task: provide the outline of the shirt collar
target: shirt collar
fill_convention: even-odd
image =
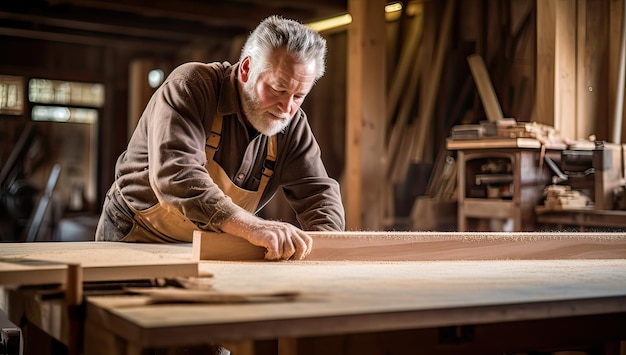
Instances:
[[[236,114],[241,118],[241,108],[238,87],[238,80],[237,75],[239,66],[239,62],[226,67],[224,74],[219,96],[219,100],[217,108],[217,113],[223,116]]]

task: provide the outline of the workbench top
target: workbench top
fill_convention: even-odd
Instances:
[[[539,319],[553,317],[626,312],[626,259],[605,260],[545,260],[366,262],[315,262],[311,261],[285,262],[234,262],[202,261],[199,265],[201,274],[212,273],[215,292],[234,293],[296,291],[302,294],[297,300],[285,302],[216,304],[146,304],[147,296],[93,297],[88,298],[88,316],[98,323],[109,325],[111,331],[121,336],[135,334],[133,338],[152,346],[172,346],[183,338],[187,341],[212,339],[216,341],[294,336],[312,336],[354,332],[374,331]]]
[[[92,295],[86,292],[85,327],[85,345],[97,348],[113,339],[121,339],[134,349],[164,348],[202,344],[284,338],[294,338],[468,325],[487,325],[571,317],[626,315],[626,259],[623,252],[623,235],[578,234],[574,236],[528,235],[472,235],[460,233],[436,236],[427,234],[381,236],[365,233],[359,236],[350,235],[330,237],[318,240],[318,248],[325,245],[332,260],[285,261],[281,262],[194,260],[191,244],[136,244],[99,242],[4,244],[0,250],[0,278],[17,280],[16,266],[39,280],[61,282],[65,280],[64,263],[77,263],[82,266],[86,280],[186,276],[199,277],[211,286],[209,292],[216,295],[242,295],[292,292],[298,295],[293,299],[274,299],[262,302],[182,303],[150,303],[150,296],[143,294]],[[459,252],[468,248],[475,253],[496,249],[501,251],[484,260],[450,259],[376,260],[369,250],[380,242],[377,255],[392,252],[400,247],[421,257],[473,255]],[[363,249],[352,245],[362,238],[370,247]],[[350,252],[353,248],[368,260],[359,260]],[[19,263],[23,260],[50,261],[42,264]],[[537,259],[531,259],[546,249],[550,252]],[[52,268],[57,274],[46,274],[46,268]],[[50,301],[61,308],[63,300]],[[346,250],[344,238],[353,246]],[[342,260],[340,250],[351,260]],[[596,253],[586,253],[592,246]],[[112,349],[103,348],[103,355]],[[565,253],[568,259],[558,258]]]

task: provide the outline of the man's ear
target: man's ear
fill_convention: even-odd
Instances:
[[[250,74],[250,57],[248,56],[241,61],[239,69],[239,78],[241,82],[245,83],[249,80]]]

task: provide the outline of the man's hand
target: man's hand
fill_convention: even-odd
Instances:
[[[303,231],[291,224],[285,222],[265,220],[248,213],[242,211],[226,221],[222,224],[221,228],[224,232],[241,237],[248,240],[252,244],[266,248],[265,259],[270,260],[300,260],[307,256],[312,250],[312,238]]]

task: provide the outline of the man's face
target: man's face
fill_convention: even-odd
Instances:
[[[242,103],[244,114],[253,127],[263,134],[270,136],[277,134],[287,126],[311,89],[315,80],[315,63],[303,64],[295,61],[290,55],[286,55],[284,51],[279,50],[270,55],[268,59],[269,69],[262,73],[254,81],[254,75],[243,75],[244,84],[242,90],[243,98]],[[244,72],[249,63],[242,62]]]

